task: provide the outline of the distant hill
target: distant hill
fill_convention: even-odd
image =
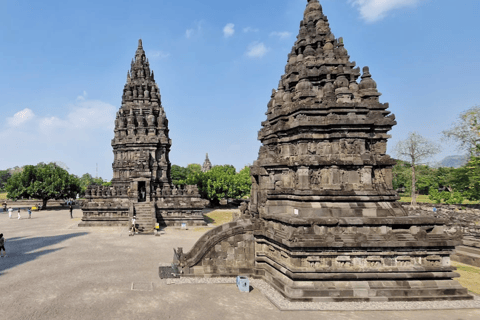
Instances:
[[[468,156],[466,155],[454,155],[452,156],[448,156],[446,157],[435,165],[435,167],[449,167],[458,168],[466,164],[468,160]]]

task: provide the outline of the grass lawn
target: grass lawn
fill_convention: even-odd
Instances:
[[[431,201],[428,197],[428,195],[418,195],[417,198],[417,202],[420,203],[434,203],[434,201]],[[411,202],[412,198],[409,196],[401,196],[400,201],[401,202]]]
[[[452,261],[452,265],[457,267],[457,271],[462,277],[455,279],[463,286],[473,293],[480,294],[480,268],[460,263],[461,262]]]
[[[226,211],[216,210],[204,215],[206,219],[207,223],[212,224],[215,226],[218,226],[232,221],[233,217],[232,216],[232,212],[230,211]]]
[[[418,195],[417,198],[417,203],[435,203],[434,201],[430,200],[428,195]],[[411,197],[409,196],[402,196],[401,194],[400,202],[405,202],[410,203],[411,201]],[[477,204],[480,202],[476,201],[472,201],[464,200],[462,204]]]
[[[6,199],[7,193],[6,192],[2,193],[0,191],[0,199],[2,200]]]

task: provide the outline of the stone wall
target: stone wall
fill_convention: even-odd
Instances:
[[[179,266],[182,271],[182,275],[188,277],[202,277],[210,275],[221,276],[234,276],[246,274],[250,275],[254,273],[255,257],[255,252],[253,232],[253,227],[250,220],[237,220],[237,221],[225,224],[210,231],[202,236],[197,242],[190,252],[184,255],[181,247],[178,251]]]
[[[452,260],[475,266],[480,267],[480,205],[457,205],[435,204],[424,204],[422,203],[413,208],[408,204],[404,204],[404,205],[412,215],[424,215],[440,217],[444,219],[448,228],[452,231],[460,232],[463,236],[461,245],[457,246],[455,252],[451,257]],[[433,207],[438,210],[433,211]]]

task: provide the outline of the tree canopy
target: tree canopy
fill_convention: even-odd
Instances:
[[[475,106],[461,113],[456,121],[449,130],[446,130],[442,132],[445,138],[447,139],[456,141],[459,145],[459,149],[467,151],[471,155],[480,156],[480,150],[478,147],[480,143],[480,106]]]
[[[238,199],[243,198],[249,195],[251,187],[250,174],[250,169],[247,165],[237,174],[235,167],[231,165],[226,165],[214,166],[209,172],[201,172],[201,166],[197,164],[191,164],[186,169],[172,164],[172,182],[177,185],[197,185],[202,198],[209,199],[214,205],[219,203],[222,198],[231,198]]]
[[[15,200],[21,198],[32,198],[41,199],[43,203],[43,208],[46,208],[48,200],[53,199],[60,200],[58,199],[74,198],[77,194],[81,192],[81,188],[80,179],[74,175],[69,174],[65,169],[61,168],[54,163],[45,164],[41,163],[35,166],[31,165],[25,166],[22,172],[14,173],[8,181],[5,189],[8,192],[7,197]]]
[[[0,170],[0,191],[2,191],[4,190],[8,179],[11,177],[11,172],[10,174],[9,170]]]
[[[79,178],[81,190],[80,194],[85,194],[86,188],[90,185],[100,185],[107,186],[111,185],[111,182],[106,181],[101,178],[102,177],[96,178],[92,177],[89,173],[85,173],[81,178]]]

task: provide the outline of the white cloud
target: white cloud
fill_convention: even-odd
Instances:
[[[257,32],[260,30],[255,28],[249,27],[247,27],[243,29],[244,34],[245,33],[252,32]]]
[[[166,58],[170,56],[170,53],[167,53],[160,50],[154,50],[149,52],[148,51],[147,57],[154,58],[156,58],[161,59]]]
[[[85,100],[87,96],[87,92],[85,91],[83,91],[83,94],[77,97],[77,101],[83,101]]]
[[[194,35],[199,34],[201,33],[202,29],[203,20],[199,21],[196,21],[194,22],[195,26],[194,28],[187,29],[185,34],[187,39],[189,39],[193,37]]]
[[[86,172],[94,173],[95,163],[99,163],[100,168],[104,171],[104,178],[111,174],[112,153],[110,145],[114,132],[115,114],[118,108],[106,102],[87,99],[85,91],[81,96],[84,100],[73,97],[71,104],[65,105],[63,109],[65,113],[50,115],[42,115],[36,114],[29,108],[16,112],[12,117],[0,119],[0,140],[3,144],[0,148],[3,154],[8,155],[2,159],[2,166],[5,168],[42,162],[61,161],[68,164],[75,174],[81,175]]]
[[[225,37],[227,38],[233,36],[235,32],[234,28],[234,24],[232,23],[228,23],[224,28],[223,30],[224,36]]]
[[[13,117],[8,117],[7,120],[7,124],[11,127],[19,127],[19,126],[24,124],[35,117],[35,116],[32,110],[28,108],[26,108],[14,114]]]
[[[246,54],[248,57],[255,58],[260,58],[264,56],[268,51],[269,50],[265,45],[264,43],[260,42],[252,42],[248,47]]]
[[[362,18],[368,22],[375,22],[380,20],[384,18],[388,12],[393,10],[398,9],[403,7],[414,6],[424,0],[348,0],[352,5],[358,7]]]
[[[69,113],[62,117],[56,116],[36,116],[31,109],[27,108],[16,113],[12,117],[6,118],[7,124],[6,130],[0,131],[0,136],[8,136],[12,133],[24,137],[24,139],[38,146],[38,144],[49,144],[53,142],[64,141],[73,141],[89,139],[96,140],[94,132],[102,131],[113,132],[116,108],[102,101],[92,100],[82,100],[77,99],[75,103],[65,107],[69,110]],[[16,127],[13,132],[10,127]],[[32,118],[36,120],[31,122]]]
[[[290,32],[285,31],[283,32],[271,32],[270,35],[272,37],[279,37],[280,39],[284,39],[288,38],[293,34]]]

